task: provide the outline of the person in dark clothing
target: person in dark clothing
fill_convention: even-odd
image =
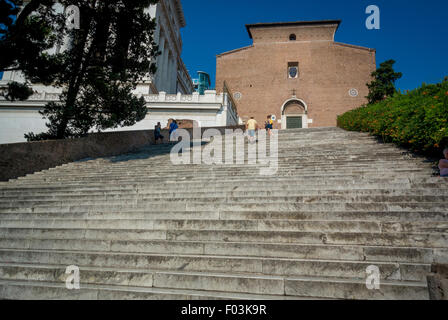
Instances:
[[[267,130],[269,135],[271,136],[272,134],[273,126],[273,122],[272,117],[273,116],[269,115],[267,116],[267,120],[265,124],[265,129]]]
[[[159,139],[163,144],[163,142],[164,137],[161,133],[161,124],[159,121],[158,123],[155,127],[154,133],[155,139],[155,141],[156,145]]]
[[[448,178],[448,148],[445,148],[443,152],[445,158],[440,160],[439,164],[440,174],[441,177]]]
[[[177,139],[176,131],[179,127],[176,120],[173,120],[173,121],[170,125],[169,129],[170,141],[176,141]]]

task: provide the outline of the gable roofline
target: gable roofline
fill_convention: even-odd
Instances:
[[[248,46],[247,46],[235,49],[225,52],[218,54],[217,53],[217,57],[219,57],[230,54],[240,51],[252,48],[254,46],[252,45]]]
[[[376,49],[372,48],[365,47],[356,45],[349,44],[338,42],[334,42],[334,45],[336,45],[350,48],[354,49],[365,50],[371,52],[376,52]]]
[[[303,21],[287,22],[265,23],[247,24],[246,27],[247,31],[249,35],[250,39],[253,39],[251,31],[251,29],[258,28],[280,27],[295,26],[305,26],[326,25],[332,25],[336,24],[338,28],[342,21],[343,20],[317,20],[313,21]]]

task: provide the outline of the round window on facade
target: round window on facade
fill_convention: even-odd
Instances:
[[[289,39],[291,41],[295,41],[296,39],[296,35],[294,34],[290,34]]]
[[[359,93],[357,89],[353,88],[349,90],[349,95],[352,97],[358,97]]]

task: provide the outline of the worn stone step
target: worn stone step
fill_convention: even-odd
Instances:
[[[233,274],[155,271],[145,270],[122,270],[110,268],[81,268],[80,273],[80,285],[82,289],[86,285],[102,285],[191,290],[222,292],[229,292],[266,295],[313,297],[324,292],[325,298],[361,299],[381,299],[386,295],[395,299],[405,299],[409,300],[428,299],[428,291],[425,283],[404,282],[396,281],[383,281],[379,290],[371,290],[367,289],[365,282],[342,279],[304,277],[300,278],[294,277],[288,278],[277,276]],[[0,264],[0,280],[64,283],[68,276],[65,272],[64,266],[34,265],[8,265]]]
[[[227,172],[219,173],[214,172],[197,174],[193,172],[185,173],[185,175],[167,175],[160,174],[146,175],[120,175],[104,174],[96,176],[83,176],[56,178],[47,177],[41,178],[24,179],[16,181],[16,185],[31,184],[35,184],[39,183],[43,184],[72,183],[80,182],[85,183],[148,183],[148,181],[155,181],[166,179],[181,181],[199,182],[206,183],[222,181],[230,182],[234,178],[241,180],[250,180],[257,176],[266,177],[270,177],[271,179],[280,178],[294,177],[298,180],[303,179],[312,179],[319,183],[326,182],[325,174],[322,170],[311,171],[305,170],[301,172],[287,171],[279,171],[273,166],[265,166],[251,172],[247,171],[243,173],[231,173]],[[345,180],[373,180],[381,181],[380,177],[383,175],[388,175],[391,183],[404,180],[399,179],[404,176],[413,180],[422,180],[426,178],[431,177],[432,173],[421,173],[421,169],[409,170],[403,170],[391,172],[379,169],[374,171],[367,171],[363,170],[346,172],[333,171],[327,175],[329,178]],[[272,175],[262,174],[264,172],[269,172],[275,172]]]
[[[98,187],[86,188],[79,187],[67,188],[48,188],[44,189],[32,188],[21,191],[17,190],[4,190],[0,191],[0,199],[10,200],[19,199],[52,199],[64,197],[68,197],[73,198],[86,196],[97,197],[111,197],[131,195],[141,196],[150,195],[159,195],[163,196],[176,195],[219,195],[223,194],[234,195],[259,195],[263,194],[268,195],[317,195],[321,194],[336,195],[352,194],[359,195],[437,195],[444,195],[447,189],[436,188],[432,185],[428,185],[428,189],[417,189],[411,188],[411,185],[403,183],[391,184],[395,189],[378,189],[379,185],[366,185],[357,187],[354,185],[342,185],[338,187],[334,187],[329,185],[321,185],[308,186],[303,190],[297,186],[283,185],[272,185],[261,189],[257,186],[226,186],[218,187],[211,185],[207,191],[199,186],[192,186],[188,188],[180,186],[176,189],[171,188],[171,186],[160,187],[146,186],[123,186],[111,187],[104,190]]]
[[[389,180],[380,177],[380,173],[360,173],[342,174],[332,173],[330,178],[325,178],[323,174],[309,175],[297,175],[286,173],[279,175],[266,175],[262,176],[260,172],[269,172],[266,170],[275,170],[275,168],[266,167],[261,171],[252,175],[224,175],[220,176],[211,174],[212,175],[196,176],[193,175],[180,177],[174,176],[147,176],[146,179],[142,177],[137,177],[133,178],[124,176],[120,177],[99,178],[61,179],[47,179],[28,181],[26,180],[16,181],[15,186],[28,185],[32,186],[45,185],[59,186],[64,185],[95,184],[99,183],[108,184],[153,184],[165,186],[167,185],[165,178],[171,181],[187,181],[194,184],[215,184],[220,181],[227,182],[233,182],[236,186],[238,181],[249,181],[259,176],[266,178],[258,180],[265,183],[269,182],[268,176],[272,180],[283,177],[288,178],[294,178],[298,181],[310,180],[307,184],[317,185],[316,184],[334,185],[352,183],[356,183],[364,184],[376,182],[384,184],[389,183],[406,182],[403,178],[403,174],[391,174],[383,172],[389,176]],[[441,186],[447,184],[443,181],[438,181],[424,180],[431,175],[427,174],[422,175],[419,173],[414,173],[404,175],[411,181],[415,182],[419,181],[422,183],[437,183],[442,182]]]
[[[430,264],[448,261],[448,250],[429,248],[401,247],[372,247],[360,245],[291,244],[285,243],[261,243],[198,241],[140,240],[95,240],[73,239],[31,239],[8,238],[0,240],[0,249],[39,250],[57,250],[82,251],[88,248],[92,251],[97,251],[123,253],[180,254],[212,255],[221,256],[237,256],[283,258],[338,260],[364,261],[401,262]]]
[[[428,177],[416,180],[409,177],[357,177],[349,176],[317,178],[311,179],[306,176],[302,178],[272,178],[266,177],[262,178],[257,176],[250,179],[245,179],[233,178],[232,180],[210,181],[206,183],[207,189],[240,188],[247,186],[252,187],[256,184],[269,182],[269,186],[281,187],[297,188],[301,190],[311,186],[316,187],[324,186],[336,189],[349,186],[356,186],[360,188],[377,188],[388,189],[389,184],[393,187],[394,184],[402,184],[406,185],[408,189],[412,186],[417,187],[429,186],[433,188],[442,188],[448,185],[448,179],[436,177]],[[35,183],[21,183],[15,182],[10,184],[6,187],[2,187],[2,192],[15,191],[40,190],[44,191],[59,190],[71,190],[75,191],[82,190],[106,190],[145,188],[150,189],[176,187],[176,189],[200,188],[204,189],[204,182],[200,181],[193,181],[186,179],[164,180],[148,180],[144,182],[138,182],[134,181],[110,183],[106,185],[92,182],[88,184],[80,182],[63,183],[59,182],[33,184]]]
[[[275,162],[279,172],[287,171],[300,173],[313,172],[313,171],[320,172],[325,168],[325,172],[329,173],[336,172],[350,172],[355,171],[374,172],[379,170],[383,170],[392,172],[415,171],[427,172],[432,165],[416,163],[415,164],[409,163],[405,165],[401,163],[370,162],[369,164],[360,164],[343,161],[335,162],[331,160],[325,160],[323,161],[316,161],[311,163],[293,164],[289,162]],[[141,174],[150,175],[162,174],[167,175],[172,174],[173,170],[179,171],[179,175],[187,174],[193,172],[198,174],[207,173],[211,171],[217,174],[222,173],[235,174],[239,173],[244,174],[248,172],[252,173],[261,167],[274,162],[271,157],[267,160],[260,160],[255,163],[245,163],[235,162],[228,164],[224,162],[212,165],[204,163],[200,165],[188,166],[181,169],[178,164],[172,164],[159,167],[158,162],[150,163],[132,168],[126,168],[130,171],[126,175],[131,175],[138,170]],[[57,177],[61,174],[66,174],[68,177],[73,176],[99,176],[103,174],[123,174],[124,168],[117,168],[107,165],[100,171],[93,170],[87,171],[83,168],[63,169],[47,172],[42,172],[38,174],[29,175],[26,177],[17,180],[48,177]]]
[[[207,241],[242,242],[251,243],[255,242],[272,243],[307,244],[354,245],[388,246],[401,247],[438,248],[448,248],[448,235],[444,233],[395,233],[329,232],[280,231],[255,231],[233,230],[142,230],[136,229],[132,230],[110,229],[79,229],[73,228],[67,229],[45,228],[0,228],[0,236],[4,238],[35,239],[72,239],[95,240],[116,240],[125,239],[134,241],[145,240],[196,241]]]
[[[388,166],[379,164],[366,166],[348,165],[333,165],[326,163],[309,165],[305,165],[301,167],[290,167],[278,163],[274,166],[277,170],[276,175],[285,174],[301,174],[311,176],[341,176],[351,174],[357,174],[374,175],[384,171],[393,174],[407,173],[415,176],[428,177],[428,171],[429,167],[424,167],[417,165],[413,166],[409,165],[405,167]],[[149,177],[154,177],[162,175],[168,177],[173,175],[173,171],[180,177],[186,175],[188,176],[193,175],[201,178],[203,175],[212,174],[217,177],[225,175],[246,176],[253,175],[257,175],[259,169],[270,166],[274,168],[273,161],[263,163],[259,163],[255,165],[248,165],[240,164],[238,168],[228,167],[216,168],[213,166],[205,164],[199,169],[178,170],[175,166],[167,168],[163,170],[146,170],[142,168],[138,168],[125,174],[127,178],[144,176]],[[78,178],[86,179],[100,177],[106,177],[103,175],[109,175],[113,178],[121,177],[124,173],[119,170],[107,170],[103,172],[85,172],[80,168],[77,172],[66,172],[62,171],[49,174],[45,173],[38,175],[29,175],[25,177],[18,178],[17,182],[27,181],[59,179],[63,178],[67,179]]]
[[[393,170],[399,167],[409,169],[423,169],[428,168],[428,164],[410,162],[409,160],[399,160],[395,159],[387,161],[377,161],[357,159],[353,161],[349,161],[345,159],[339,159],[335,160],[329,159],[319,159],[321,160],[304,163],[295,163],[287,161],[281,162],[279,161],[278,165],[279,169],[292,171],[309,170],[320,170],[324,165],[326,170],[359,169],[377,169],[381,168]],[[43,171],[26,177],[55,177],[62,173],[69,176],[86,175],[100,175],[106,173],[123,173],[124,167],[120,166],[104,164],[100,166],[91,166],[67,168],[59,168],[59,170]],[[187,172],[206,172],[210,171],[219,172],[242,172],[259,168],[261,164],[246,164],[242,165],[237,163],[225,164],[225,157],[222,164],[211,167],[206,165],[195,165],[178,168],[177,172],[180,174]],[[137,167],[142,174],[151,174],[156,173],[163,174],[170,173],[175,165],[159,165],[155,168],[141,165]],[[82,172],[78,171],[82,168]]]
[[[360,196],[365,196],[377,198],[382,197],[405,197],[423,197],[430,196],[434,198],[443,199],[448,198],[448,189],[411,189],[386,190],[372,189],[368,190],[364,189],[348,190],[307,190],[301,191],[297,190],[279,189],[260,190],[258,187],[251,190],[237,190],[209,191],[188,191],[140,190],[129,190],[106,192],[57,192],[47,193],[37,192],[25,194],[8,194],[4,195],[0,194],[0,203],[25,202],[34,202],[38,204],[43,201],[79,201],[80,198],[86,201],[102,201],[160,199],[186,199],[190,198],[194,199],[215,198],[259,197],[270,198],[274,197],[279,198],[322,197],[323,192],[327,197],[338,196],[348,198],[356,198]]]
[[[428,170],[419,166],[410,167],[401,167],[400,169],[383,167],[381,165],[365,167],[359,166],[336,166],[332,167],[327,165],[297,168],[290,168],[270,165],[277,169],[275,176],[308,175],[313,172],[317,176],[323,176],[328,173],[331,176],[342,176],[352,174],[359,174],[372,175],[377,174],[381,171],[387,173],[398,175],[407,173],[415,177],[420,176],[423,178],[431,176],[432,172],[424,172]],[[144,176],[148,177],[171,176],[174,170],[179,177],[193,175],[199,178],[205,175],[211,174],[215,177],[226,176],[239,176],[244,177],[250,175],[259,175],[260,169],[267,167],[269,165],[258,165],[255,167],[243,167],[239,169],[226,168],[214,170],[206,167],[199,170],[188,170],[177,172],[176,168],[169,168],[164,171],[146,171],[137,169],[131,174],[125,174],[126,178],[138,178]],[[63,176],[65,180],[78,179],[104,178],[106,176],[110,179],[122,178],[124,173],[119,170],[109,170],[102,172],[78,172],[74,173],[66,172],[59,172],[51,174],[45,174],[22,177],[18,179],[18,182],[29,181],[46,181],[61,180]]]
[[[267,146],[265,150],[256,150],[257,154],[275,155],[281,164],[290,164],[293,166],[312,165],[316,162],[323,163],[327,161],[342,164],[349,163],[354,165],[385,164],[391,164],[395,161],[406,166],[418,164],[427,166],[431,162],[422,157],[418,157],[405,153],[400,153],[392,150],[388,151],[381,148],[375,151],[375,157],[371,157],[371,150],[362,152],[354,150],[351,153],[346,150],[318,151],[295,147],[288,150],[280,149],[276,151]],[[173,165],[170,154],[165,154],[160,156],[154,157],[143,151],[131,154],[109,158],[101,158],[89,160],[82,160],[62,165],[54,168],[50,168],[43,171],[50,173],[60,170],[69,170],[79,168],[90,170],[97,168],[101,170],[107,168],[126,169],[126,162],[133,167],[139,167],[144,168],[148,162],[158,162],[163,169]],[[253,150],[243,153],[236,149],[232,150],[223,148],[221,153],[216,154],[221,155],[223,160],[230,159],[235,160],[244,158],[246,164],[249,152],[251,155],[256,152]],[[185,169],[186,167],[195,168],[200,168],[202,163],[192,162],[180,168]],[[236,162],[229,164],[236,168]],[[195,159],[199,157],[197,153]],[[199,153],[199,149],[195,152]]]
[[[195,255],[164,255],[141,254],[92,252],[50,251],[41,251],[29,250],[23,251],[17,250],[11,251],[2,249],[0,253],[0,261],[21,264],[25,263],[75,265],[81,269],[85,267],[99,267],[167,270],[191,272],[247,273],[252,274],[260,274],[276,276],[320,276],[365,279],[366,275],[366,268],[370,265],[375,265],[381,270],[380,279],[406,281],[416,281],[423,282],[430,271],[430,265],[426,264],[392,263],[374,261],[370,262],[326,260],[297,259],[241,257],[235,257]]]
[[[251,203],[255,204],[260,203],[270,204],[270,205],[279,203],[284,204],[338,203],[354,204],[358,203],[369,204],[376,203],[380,204],[397,203],[436,203],[448,200],[448,196],[423,196],[419,195],[407,196],[381,195],[380,196],[350,195],[337,195],[325,196],[321,195],[311,196],[290,196],[286,197],[276,196],[230,196],[224,195],[212,197],[205,196],[199,197],[161,197],[153,196],[125,197],[109,199],[104,199],[86,198],[82,199],[83,205],[102,206],[108,205],[110,206],[128,204],[136,206],[141,205],[147,205],[153,203],[159,203],[169,199],[171,205],[179,203],[186,203],[193,204],[206,202],[212,204],[225,204],[229,205],[245,203]],[[32,200],[28,199],[14,200],[8,200],[0,199],[0,208],[23,207],[60,206],[75,206],[79,204],[79,199],[67,200],[51,199],[53,200]]]
[[[392,222],[412,223],[423,222],[439,222],[446,223],[448,220],[448,212],[444,211],[436,212],[420,211],[396,211],[384,212],[368,211],[336,212],[338,211],[318,212],[310,212],[292,211],[288,212],[276,211],[248,211],[244,212],[238,211],[163,211],[141,210],[128,210],[96,212],[89,212],[85,210],[66,212],[25,212],[1,213],[0,218],[6,220],[52,220],[56,219],[61,220],[99,220],[106,219],[151,220],[250,220],[285,220],[300,221],[304,220],[323,221],[359,221]]]
[[[352,160],[360,158],[365,160],[369,159],[373,162],[377,161],[393,159],[405,159],[423,162],[428,160],[424,157],[412,154],[410,152],[398,150],[394,147],[391,148],[380,146],[374,143],[365,144],[362,148],[352,146],[343,143],[336,146],[331,144],[323,145],[293,144],[285,145],[280,143],[275,146],[267,143],[266,146],[262,144],[255,146],[244,146],[244,150],[234,147],[223,145],[214,150],[223,154],[227,153],[229,158],[245,155],[246,160],[248,155],[256,152],[267,154],[273,153],[278,154],[278,159],[302,159],[307,157],[318,161],[324,159],[347,159]],[[126,161],[133,160],[132,164],[137,165],[155,159],[170,159],[171,149],[157,154],[149,152],[143,148],[132,153],[111,157],[91,159],[85,159],[74,162],[60,165],[63,167],[68,167],[81,166],[90,167],[89,164],[112,164],[118,166],[122,166]],[[196,152],[196,158],[200,152],[208,152],[211,150],[196,148],[183,150],[191,155]],[[372,156],[371,150],[375,152],[375,157]]]
[[[288,296],[247,294],[230,292],[221,292],[190,290],[148,288],[125,286],[85,285],[79,290],[67,290],[65,284],[44,282],[22,281],[12,281],[2,280],[0,283],[0,298],[10,300],[116,300],[244,300],[252,301],[255,300],[320,300],[320,298],[298,297]]]
[[[368,154],[334,154],[308,155],[300,154],[300,150],[289,154],[278,152],[281,154],[275,155],[275,159],[277,159],[279,167],[286,168],[291,164],[291,168],[302,168],[326,165],[324,164],[345,166],[352,165],[355,167],[373,167],[383,165],[392,169],[394,162],[404,167],[410,167],[429,168],[432,163],[419,158],[410,158],[409,156],[377,152],[375,160]],[[138,154],[126,160],[109,159],[111,160],[100,159],[82,163],[78,162],[51,168],[41,172],[50,174],[65,171],[73,171],[77,169],[88,170],[87,172],[91,172],[95,169],[103,170],[113,170],[128,169],[126,163],[133,169],[147,170],[148,171],[152,169],[148,164],[157,164],[160,171],[168,170],[176,167],[181,170],[190,169],[203,169],[208,167],[204,162],[195,162],[190,156],[190,162],[181,166],[171,162],[170,154],[162,157],[148,157],[147,155],[145,160],[138,160]],[[244,158],[235,155],[229,158],[224,152],[221,158],[222,164],[216,164],[216,168],[239,169],[243,163],[245,168],[249,168],[254,167],[260,163],[249,162],[246,154]],[[264,153],[269,157],[270,153]]]
[[[0,189],[0,198],[6,198],[29,197],[34,195],[39,196],[49,196],[53,197],[66,195],[70,196],[93,195],[100,195],[149,194],[161,194],[165,195],[174,194],[202,194],[225,193],[252,194],[286,192],[282,194],[312,195],[325,193],[329,195],[334,194],[344,194],[353,192],[353,194],[409,194],[434,195],[445,194],[446,190],[442,184],[423,184],[413,185],[408,182],[394,183],[387,184],[389,188],[384,188],[384,184],[373,183],[365,184],[356,184],[354,180],[349,184],[345,184],[343,180],[340,185],[320,184],[308,184],[304,181],[302,185],[287,182],[281,183],[269,183],[268,187],[262,189],[257,185],[244,184],[238,185],[227,183],[220,185],[212,183],[207,185],[206,191],[203,184],[193,184],[187,185],[180,182],[174,190],[171,184],[162,185],[144,184],[139,185],[133,184],[126,185],[120,184],[113,186],[105,186],[102,188],[98,185],[83,186],[79,185],[67,186],[68,185],[55,186],[29,187],[31,186],[4,189]]]
[[[19,201],[24,200],[29,201],[78,200],[82,197],[85,200],[106,200],[129,199],[142,199],[149,196],[156,197],[170,198],[193,197],[232,197],[241,196],[246,197],[251,196],[268,197],[285,197],[318,196],[325,192],[326,196],[396,196],[435,196],[448,197],[448,190],[436,188],[420,189],[396,189],[392,190],[376,189],[359,189],[333,190],[330,188],[319,188],[319,190],[293,190],[287,188],[281,189],[276,187],[274,188],[259,189],[258,187],[254,187],[245,189],[214,191],[199,190],[195,191],[189,190],[174,191],[166,190],[153,190],[143,189],[112,191],[108,192],[104,191],[96,191],[62,192],[58,191],[54,192],[8,192],[0,193],[0,201]]]
[[[220,211],[219,213],[220,219],[242,219],[291,220],[340,220],[344,221],[348,220],[355,221],[377,221],[400,222],[410,222],[441,221],[446,222],[448,218],[448,213],[444,210],[427,212],[429,211],[395,211],[381,212],[373,210],[371,211],[333,211],[329,210],[328,212],[310,212],[298,211],[294,212],[270,211],[261,210],[259,211],[248,211],[244,212],[238,211]],[[92,212],[91,217],[98,216],[108,216],[108,213],[100,214],[93,214]]]
[[[0,193],[4,195],[16,195],[21,194],[26,195],[34,193],[37,191],[41,193],[59,193],[63,192],[73,194],[78,194],[84,192],[101,192],[106,193],[115,191],[119,192],[124,191],[145,191],[150,192],[154,191],[161,192],[174,192],[197,191],[204,192],[204,183],[198,183],[192,182],[188,185],[185,180],[180,180],[177,186],[171,183],[161,183],[153,181],[142,184],[131,183],[127,184],[121,183],[112,183],[105,185],[103,189],[98,185],[93,183],[85,184],[78,183],[78,184],[69,183],[65,184],[43,184],[37,185],[31,184],[15,185],[11,185],[7,188],[3,188]],[[273,189],[292,190],[320,190],[324,191],[333,190],[368,190],[384,188],[384,182],[378,180],[374,181],[368,180],[363,182],[352,179],[330,180],[318,182],[303,181],[303,185],[286,182],[275,182],[269,183],[269,187]],[[223,191],[256,190],[257,185],[268,182],[265,180],[257,180],[251,184],[243,181],[236,183],[224,182],[220,185],[213,181],[206,184],[208,191]],[[395,189],[404,189],[411,190],[413,185],[407,180],[403,179],[389,183]],[[434,183],[422,183],[421,187],[427,187],[431,189],[437,189],[445,186]]]
[[[234,202],[230,203],[233,211],[272,211],[276,212],[281,211],[308,212],[327,211],[373,211],[377,212],[402,211],[431,211],[442,212],[448,210],[448,203],[444,202],[413,203],[401,202],[366,203],[360,202],[301,203],[294,202],[286,203],[277,203],[257,201],[244,203]],[[28,212],[40,213],[57,212],[61,213],[68,212],[102,212],[107,211],[111,212],[135,210],[156,211],[164,212],[169,211],[224,211],[229,209],[229,203],[224,202],[220,203],[196,202],[169,202],[163,201],[155,202],[153,201],[147,202],[124,201],[118,204],[104,203],[106,204],[79,204],[67,205],[63,203],[58,203],[46,206],[24,207],[17,206],[9,207],[0,207],[0,214],[5,213],[24,213]]]
[[[29,228],[68,229],[72,228],[81,229],[109,229],[132,230],[217,230],[272,231],[292,231],[315,232],[322,232],[381,233],[405,232],[408,233],[446,233],[448,236],[448,222],[439,221],[433,222],[385,222],[363,221],[347,221],[289,220],[180,220],[144,219],[60,219],[43,220],[45,219],[12,220],[0,219],[0,228],[16,228],[20,229]]]
[[[99,183],[115,184],[166,185],[176,183],[203,184],[217,184],[221,183],[226,184],[232,183],[233,185],[248,184],[252,184],[257,181],[264,182],[268,181],[278,185],[281,182],[290,182],[294,185],[298,185],[299,181],[306,181],[305,185],[332,185],[356,184],[381,183],[384,189],[385,184],[394,183],[412,183],[425,184],[429,183],[436,184],[440,186],[446,186],[448,183],[445,179],[438,177],[433,177],[429,174],[397,174],[393,175],[389,174],[386,176],[382,173],[369,174],[365,173],[337,174],[321,172],[313,175],[308,173],[298,176],[263,176],[259,175],[241,176],[229,176],[219,177],[211,175],[207,178],[203,177],[186,176],[182,177],[164,177],[163,179],[159,177],[145,177],[131,179],[124,176],[118,179],[100,179],[82,180],[78,181],[74,180],[42,181],[38,180],[30,181],[24,180],[16,181],[10,185],[9,189],[23,187],[27,188],[40,186],[44,188],[49,185],[54,187],[63,186],[86,186],[86,184],[95,185]]]
[[[361,281],[342,279],[331,279],[323,277],[319,278],[301,277],[295,277],[297,278],[285,279],[285,291],[286,295],[298,295],[302,293],[306,296],[312,297],[312,295],[318,293],[320,297],[337,299],[364,300],[429,300],[429,295],[426,283],[381,282],[378,290],[371,290],[367,289],[365,281]]]
[[[170,230],[166,232],[166,239],[180,241],[208,241],[247,242],[286,243],[316,244],[353,245],[364,245],[369,244],[373,246],[422,247],[447,248],[448,244],[448,235],[443,233],[365,233],[311,232],[284,232],[242,231],[227,231],[187,230]]]

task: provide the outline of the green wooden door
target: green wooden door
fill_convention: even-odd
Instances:
[[[287,129],[298,129],[302,128],[302,117],[298,116],[296,117],[290,116],[292,117],[288,116],[287,119]]]

